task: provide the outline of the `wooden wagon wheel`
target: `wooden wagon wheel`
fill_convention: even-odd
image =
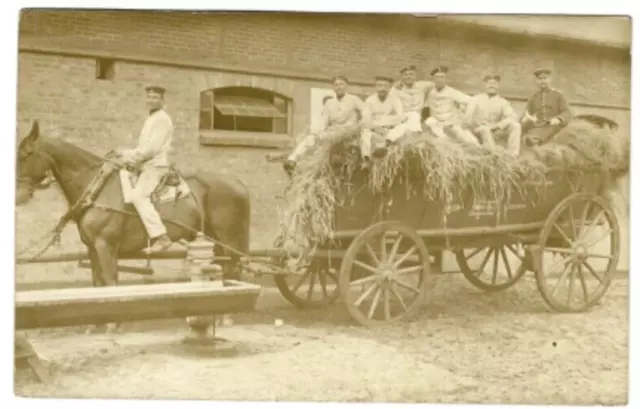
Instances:
[[[524,261],[525,257],[525,252],[521,247],[516,244],[506,244],[502,246],[482,247],[470,250],[464,249],[455,251],[456,261],[462,273],[468,281],[476,287],[487,292],[492,292],[504,290],[514,285],[527,271],[526,265]],[[487,266],[491,266],[490,271],[487,271]]]
[[[617,218],[609,202],[601,196],[590,193],[577,193],[566,198],[557,205],[549,216],[539,238],[536,259],[536,280],[539,291],[547,305],[557,312],[579,312],[584,311],[599,301],[607,291],[611,283],[611,277],[617,267],[620,252],[619,235],[620,230]],[[609,237],[608,254],[599,254],[594,251],[593,247]],[[606,260],[606,267],[599,269],[593,265],[594,259]],[[545,265],[549,256],[555,254],[556,258],[552,261],[550,266]],[[563,287],[567,292],[563,295],[559,294]]]
[[[405,319],[417,311],[425,297],[427,279],[430,269],[430,260],[427,248],[419,235],[411,228],[399,222],[385,221],[370,226],[359,234],[350,245],[340,267],[339,292],[352,317],[362,325],[370,327],[389,322]]]
[[[338,284],[336,271],[332,267],[329,257],[320,259],[314,259],[309,266],[303,269],[299,275],[275,275],[274,280],[277,287],[280,292],[285,299],[298,308],[317,308],[326,306],[334,302],[338,297]]]

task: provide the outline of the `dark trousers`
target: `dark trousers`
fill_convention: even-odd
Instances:
[[[555,134],[561,130],[565,125],[556,125],[556,126],[545,124],[533,124],[529,122],[523,125],[522,130],[523,138],[526,146],[539,145],[549,142]]]

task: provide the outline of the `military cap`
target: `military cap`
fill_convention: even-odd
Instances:
[[[435,68],[431,71],[431,76],[433,76],[437,74],[447,74],[448,72],[448,67],[444,66],[440,66]]]
[[[484,81],[494,80],[499,82],[501,81],[501,77],[499,75],[495,74],[489,74],[484,77]]]
[[[534,75],[537,77],[538,77],[542,74],[546,74],[548,75],[552,73],[552,70],[547,68],[539,68],[534,71]]]
[[[333,83],[334,83],[338,80],[341,80],[345,82],[345,83],[349,83],[348,78],[346,76],[338,75],[339,76],[334,76],[331,81]]]
[[[391,83],[395,82],[394,81],[391,77],[387,76],[382,76],[378,75],[380,76],[375,76],[375,81],[385,81]]]
[[[161,96],[165,94],[166,90],[166,89],[160,86],[156,85],[150,85],[146,87],[145,86],[145,90],[148,94],[150,92],[159,94]]]
[[[417,71],[417,69],[415,65],[408,65],[404,67],[400,70],[400,72],[401,74],[407,71]]]

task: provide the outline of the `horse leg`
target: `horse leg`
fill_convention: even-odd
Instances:
[[[101,238],[97,240],[96,239],[95,248],[101,269],[101,281],[104,286],[116,286],[118,280],[117,249],[117,245],[110,243],[105,239]],[[120,323],[107,323],[107,333],[112,333],[117,331]]]
[[[100,287],[105,286],[102,276],[102,269],[99,257],[97,252],[94,247],[88,245],[88,252],[91,265],[92,281],[93,287]],[[89,325],[86,331],[87,334],[96,333],[101,326],[102,328],[102,324],[97,325]]]

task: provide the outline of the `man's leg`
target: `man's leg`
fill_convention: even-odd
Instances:
[[[316,134],[310,134],[304,138],[301,142],[297,144],[292,153],[289,155],[288,160],[295,162],[305,153],[315,145],[318,138]]]
[[[426,127],[432,132],[432,134],[438,138],[447,138],[447,136],[444,131],[444,129],[441,123],[434,118],[433,117],[429,117],[425,122]]]
[[[361,157],[366,160],[366,159],[370,159],[371,155],[371,148],[373,133],[370,129],[363,129],[361,133],[360,141],[360,145]]]
[[[525,135],[525,140],[528,145],[532,145],[534,146],[543,144],[548,142],[552,137],[555,133],[559,131],[560,127],[552,126],[539,126],[531,128]]]
[[[481,125],[475,129],[475,134],[479,137],[482,144],[487,146],[491,148],[495,147],[495,142],[492,131],[489,127],[485,125]]]
[[[146,169],[140,175],[132,192],[132,203],[136,210],[152,241],[154,242],[150,248],[146,249],[147,252],[161,251],[171,245],[171,240],[167,235],[167,230],[162,221],[160,216],[152,202],[150,197],[160,181],[166,170],[162,169]]]
[[[405,127],[405,131],[414,132],[422,132],[422,125],[421,114],[418,112],[412,112],[414,111],[406,113],[406,121],[402,123]]]
[[[460,125],[456,124],[449,125],[449,127],[455,138],[465,143],[473,145],[478,145],[480,144],[478,140],[469,130],[463,129]]]
[[[508,152],[515,156],[519,155],[521,146],[521,138],[522,134],[521,129],[521,125],[516,122],[510,122],[505,129],[505,133],[507,133],[507,144],[506,148]]]
[[[404,137],[406,133],[410,126],[408,122],[404,122],[400,124],[395,126],[389,130],[387,134],[385,139],[390,142],[392,143],[397,141],[403,137]]]

